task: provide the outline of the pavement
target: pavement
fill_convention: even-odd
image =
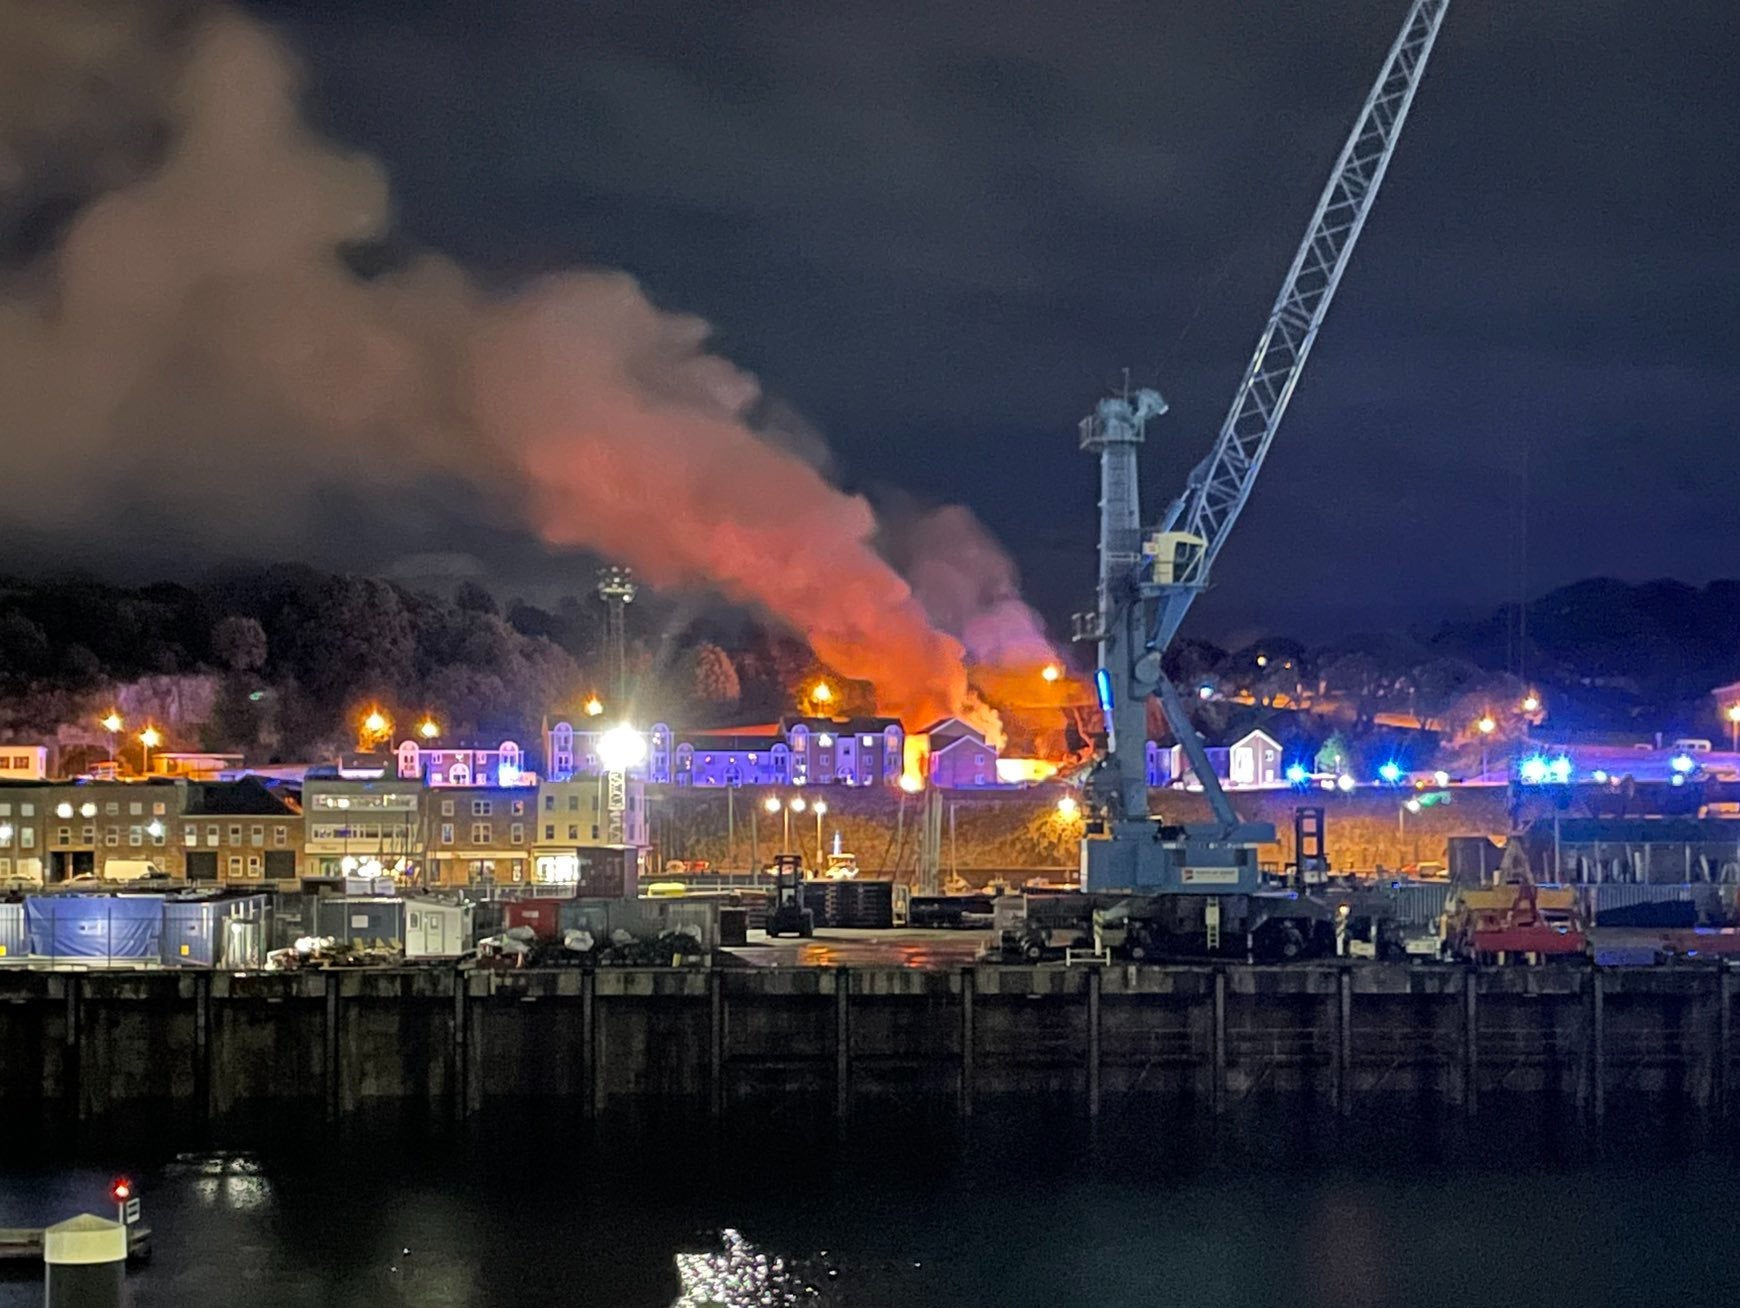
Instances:
[[[770,940],[762,931],[750,931],[748,944],[725,951],[748,965],[758,967],[894,967],[931,970],[965,967],[975,962],[986,946],[990,932],[983,930],[866,929],[818,928],[812,938],[782,937]]]

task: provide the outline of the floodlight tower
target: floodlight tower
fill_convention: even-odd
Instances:
[[[628,680],[626,650],[626,607],[636,596],[637,588],[629,568],[612,565],[600,569],[597,576],[597,592],[607,611],[607,648],[615,680],[615,692],[619,706],[626,704],[628,697]]]

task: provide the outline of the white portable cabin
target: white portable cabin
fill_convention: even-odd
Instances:
[[[439,900],[407,899],[405,903],[405,927],[404,948],[406,958],[456,958],[471,950],[473,936],[472,905],[451,903]]]

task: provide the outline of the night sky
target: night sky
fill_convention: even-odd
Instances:
[[[1321,0],[744,4],[256,0],[309,64],[310,113],[334,137],[377,154],[391,174],[404,237],[448,253],[496,283],[578,263],[626,268],[660,304],[713,322],[716,345],[825,436],[845,487],[971,505],[1017,557],[1032,601],[1059,627],[1090,598],[1097,473],[1075,446],[1075,423],[1126,369],[1172,401],[1145,459],[1145,503],[1156,513],[1209,444],[1335,153],[1407,6],[1400,0]],[[1740,132],[1728,85],[1740,58],[1740,8],[1730,0],[1455,0],[1392,169],[1258,489],[1191,629],[1225,638],[1264,628],[1317,637],[1487,604],[1591,574],[1700,580],[1734,572],[1740,475],[1735,172]],[[522,570],[528,557],[495,527],[455,546]]]

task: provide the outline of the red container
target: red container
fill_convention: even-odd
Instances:
[[[550,898],[535,898],[507,902],[505,907],[504,920],[506,928],[525,927],[530,929],[537,940],[554,941],[559,935],[559,912],[562,900]]]

